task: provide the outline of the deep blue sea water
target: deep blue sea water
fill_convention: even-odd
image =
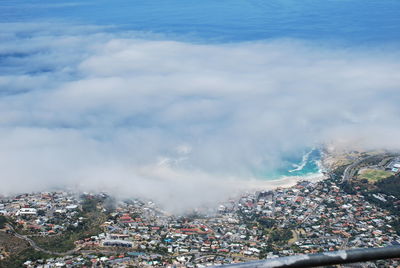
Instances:
[[[342,46],[374,46],[382,44],[399,44],[400,36],[400,0],[183,0],[55,0],[0,0],[0,23],[26,23],[49,22],[78,25],[112,26],[107,30],[121,32],[128,30],[161,35],[167,38],[180,39],[204,43],[237,42],[286,38],[293,38],[315,42],[329,43]],[[297,155],[285,157],[281,167],[273,171],[265,171],[264,177],[295,176],[319,172],[318,161],[321,155],[317,149],[306,149]]]
[[[348,45],[356,44],[381,43],[398,43],[400,36],[400,1],[396,0],[184,0],[42,0],[1,0],[0,5],[0,22],[17,22],[60,21],[68,23],[115,26],[114,30],[131,30],[162,34],[179,38],[195,39],[207,42],[231,42],[278,38],[295,38],[344,43]]]

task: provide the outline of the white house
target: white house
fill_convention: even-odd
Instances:
[[[37,210],[34,208],[22,208],[18,210],[16,214],[17,216],[20,215],[35,215],[37,214]]]

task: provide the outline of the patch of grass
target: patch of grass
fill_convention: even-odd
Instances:
[[[366,179],[371,183],[387,178],[393,175],[391,172],[381,170],[369,169],[363,169],[365,170],[361,170],[359,175],[358,176],[359,179]]]

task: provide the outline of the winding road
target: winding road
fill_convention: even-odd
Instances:
[[[55,252],[48,250],[42,248],[36,244],[37,243],[25,235],[22,235],[16,232],[14,228],[10,224],[6,224],[6,225],[10,231],[11,230],[13,235],[18,238],[22,239],[28,242],[35,250],[43,252],[49,254],[53,255],[62,256],[70,255],[78,251],[79,249],[80,248],[76,248],[65,252],[59,253],[61,252]]]

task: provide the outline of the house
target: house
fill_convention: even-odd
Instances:
[[[35,215],[37,214],[37,210],[34,208],[22,208],[18,210],[16,214],[17,216],[20,215]]]

